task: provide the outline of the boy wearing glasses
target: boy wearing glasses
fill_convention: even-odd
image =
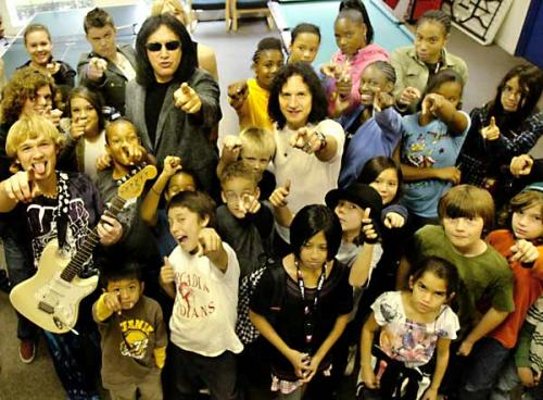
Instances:
[[[270,209],[259,201],[260,191],[258,184],[260,176],[249,164],[243,161],[237,161],[228,165],[224,168],[220,177],[222,191],[221,196],[224,204],[217,208],[217,229],[221,237],[234,248],[239,261],[241,277],[249,274],[255,269],[259,267],[259,256],[268,253],[270,238],[273,226],[273,215]]]
[[[97,323],[101,334],[102,362],[102,380],[104,387],[109,390],[112,399],[135,399],[138,393],[142,399],[161,400],[163,396],[161,381],[161,371],[165,363],[167,339],[166,329],[161,308],[157,302],[143,295],[144,286],[140,264],[126,263],[122,268],[107,268],[102,274],[105,290],[93,307],[93,317]]]

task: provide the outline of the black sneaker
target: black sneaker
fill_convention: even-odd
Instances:
[[[0,291],[2,291],[6,293],[9,293],[11,289],[11,282],[10,282],[6,272],[5,270],[0,270]]]

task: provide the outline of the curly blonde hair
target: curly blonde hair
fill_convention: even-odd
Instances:
[[[54,82],[51,78],[31,67],[25,67],[15,72],[10,80],[4,88],[2,99],[0,103],[0,121],[5,124],[11,125],[20,118],[25,103],[28,99],[32,99],[36,96],[36,92],[42,87],[48,85],[54,94]]]

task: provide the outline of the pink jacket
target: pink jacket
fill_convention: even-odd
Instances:
[[[353,108],[359,105],[360,101],[360,95],[359,90],[361,75],[366,66],[375,61],[389,61],[389,55],[387,51],[381,47],[375,44],[370,44],[359,50],[357,54],[350,60],[351,70],[352,86],[350,102],[350,108]],[[336,89],[336,83],[334,79],[330,78],[326,78],[325,86],[328,99],[328,110],[330,114],[334,112],[334,104],[331,100],[332,95]],[[339,51],[332,57],[332,63],[341,64],[348,62],[348,57]]]

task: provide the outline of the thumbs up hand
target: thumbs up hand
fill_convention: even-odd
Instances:
[[[365,242],[370,243],[375,243],[378,239],[378,235],[373,224],[373,222],[370,216],[371,209],[369,207],[365,209],[363,214],[361,230],[365,240]]]
[[[288,204],[287,198],[290,192],[291,181],[287,180],[283,185],[278,187],[274,190],[269,198],[270,203],[275,207],[281,208],[282,207],[286,207]]]
[[[486,140],[493,141],[498,139],[500,135],[500,130],[498,126],[496,124],[495,117],[491,117],[489,125],[481,129],[481,133],[482,137]]]
[[[193,114],[197,113],[201,110],[202,104],[201,100],[199,96],[194,89],[189,86],[185,81],[180,86],[174,93],[175,106],[188,114]]]
[[[169,284],[174,282],[175,280],[175,275],[173,267],[168,258],[169,257],[164,257],[164,264],[161,268],[160,273],[160,277],[161,281],[165,284]]]

